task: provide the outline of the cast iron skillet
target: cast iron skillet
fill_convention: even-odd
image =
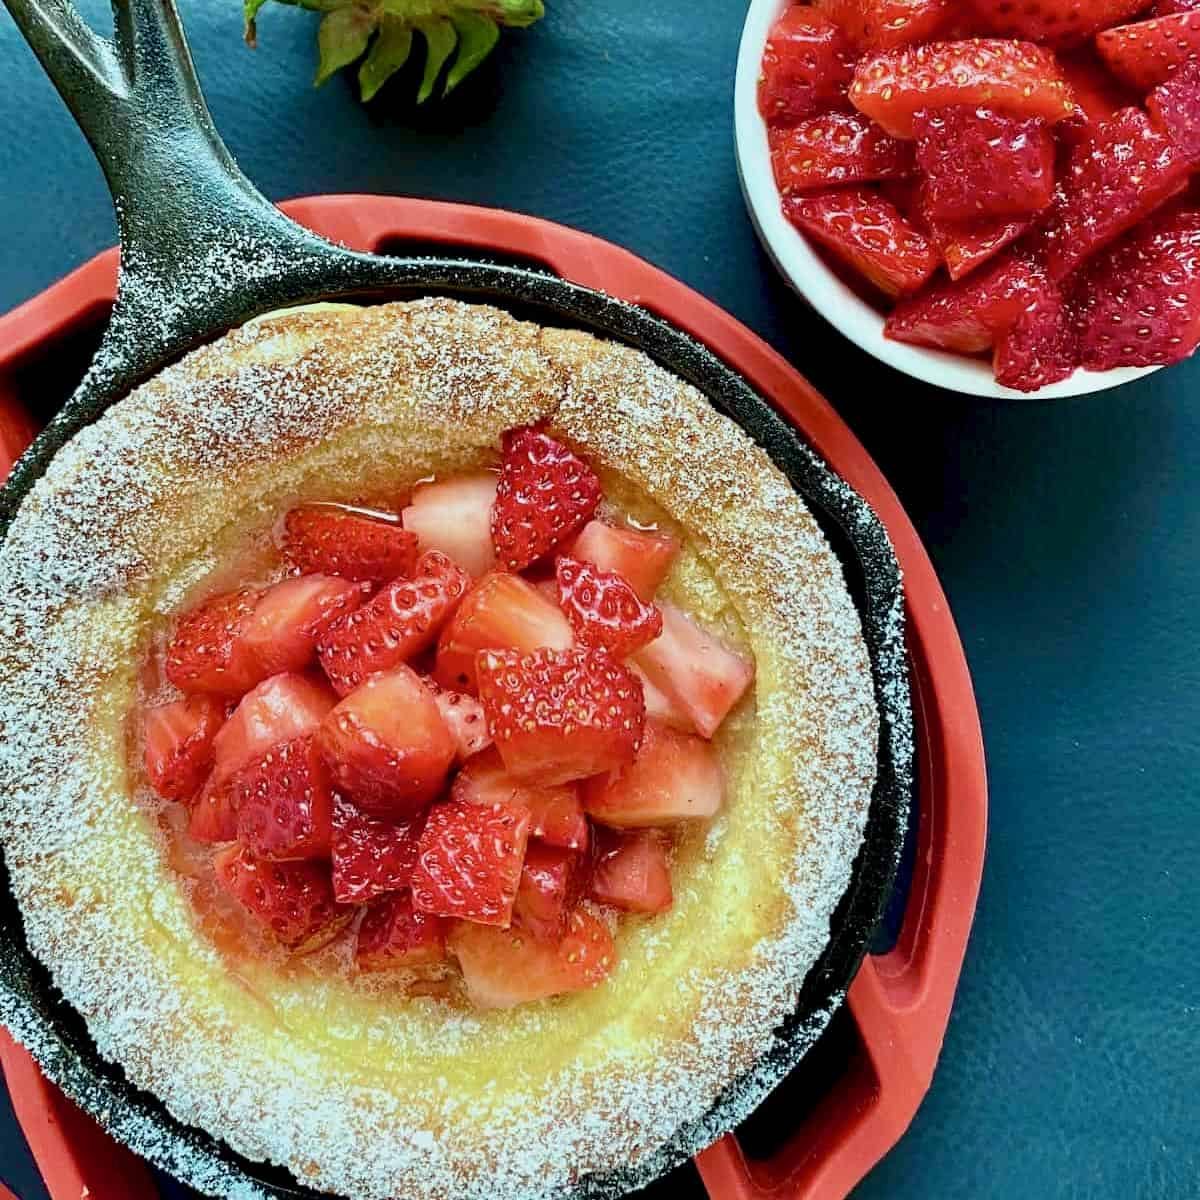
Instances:
[[[806,981],[797,1011],[781,1028],[774,1049],[749,1075],[731,1086],[705,1118],[679,1130],[669,1145],[638,1167],[580,1180],[575,1196],[615,1195],[645,1185],[737,1124],[799,1060],[825,1027],[857,970],[889,896],[906,829],[912,783],[911,717],[902,632],[900,572],[883,527],[864,501],[838,480],[740,376],[685,333],[640,308],[539,271],[456,258],[393,258],[356,253],[334,246],[285,218],[241,173],[217,134],[202,97],[173,0],[114,0],[115,36],[110,42],[88,28],[68,0],[4,0],[87,136],[108,179],[123,246],[117,302],[99,353],[78,389],[17,464],[0,495],[0,537],[60,446],[137,384],[183,353],[266,310],[325,299],[377,299],[443,294],[500,305],[539,322],[582,328],[636,347],[688,381],[762,445],[815,512],[842,559],[864,622],[883,725],[878,776],[863,847],[832,923],[830,942]],[[33,1052],[46,1073],[115,1135],[182,1180],[218,1195],[251,1181],[270,1197],[318,1196],[282,1171],[243,1159],[216,1139],[176,1121],[155,1098],[132,1087],[118,1068],[100,1058],[80,1018],[55,993],[47,973],[26,948],[19,911],[5,888],[0,904],[0,1017]]]

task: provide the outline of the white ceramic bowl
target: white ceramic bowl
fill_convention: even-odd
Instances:
[[[1010,398],[1026,395],[995,383],[990,363],[889,340],[884,335],[884,317],[835,276],[798,230],[783,215],[771,165],[766,126],[757,107],[757,85],[762,55],[769,30],[787,5],[786,0],[751,0],[740,44],[735,85],[735,136],[739,173],[750,216],[769,255],[788,283],[846,337],[881,361],[913,377],[950,390],[983,397]],[[1033,398],[1056,398],[1081,395],[1113,388],[1162,368],[1152,367],[1093,372],[1080,370],[1066,380],[1031,394]]]

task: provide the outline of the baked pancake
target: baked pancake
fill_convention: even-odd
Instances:
[[[809,512],[763,451],[691,388],[638,353],[576,332],[539,328],[492,309],[438,299],[362,308],[327,307],[261,319],[194,353],[135,391],[63,449],[24,503],[0,552],[0,834],[31,947],[85,1021],[100,1050],[183,1121],[206,1130],[249,1158],[279,1164],[315,1188],[357,1197],[504,1200],[555,1193],[587,1175],[643,1162],[768,1051],[823,946],[862,839],[875,773],[878,728],[868,658],[839,564]],[[533,426],[568,446],[598,474],[605,518],[677,538],[680,550],[657,595],[753,666],[753,682],[710,739],[724,777],[724,803],[711,821],[689,823],[673,844],[670,910],[608,922],[616,957],[596,986],[505,1008],[484,1008],[459,992],[348,968],[343,939],[305,956],[248,946],[205,909],[205,879],[181,853],[170,804],[154,794],[141,764],[140,712],[172,694],[151,669],[180,614],[240,581],[279,578],[274,542],[281,516],[309,504],[392,505],[418,483],[494,468],[505,431]]]

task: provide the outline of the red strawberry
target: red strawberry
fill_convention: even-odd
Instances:
[[[892,137],[857,113],[830,112],[801,122],[794,127],[770,130],[769,138],[774,175],[780,194],[785,195],[866,181],[904,178],[915,174],[915,161],[913,147]]]
[[[234,697],[241,695],[263,678],[258,661],[243,640],[244,623],[254,609],[260,594],[250,589],[241,590],[211,598],[182,618],[166,651],[166,674],[171,683],[186,693],[205,692]]]
[[[1193,162],[1200,163],[1200,62],[1187,65],[1172,75],[1170,79],[1152,92],[1145,103],[1153,121]]]
[[[492,538],[500,564],[511,571],[523,570],[580,528],[590,517],[600,498],[600,483],[593,471],[575,454],[542,431],[532,427],[521,427],[504,434],[501,473],[491,517]]]
[[[435,550],[445,554],[473,577],[479,577],[492,568],[496,560],[491,535],[491,517],[499,476],[493,471],[472,473],[418,486],[413,493],[411,503],[402,514],[405,527],[415,533],[421,550]]]
[[[308,575],[287,579],[267,589],[260,595],[253,612],[244,622],[242,635],[245,645],[257,660],[263,679],[280,673],[302,671],[315,659],[318,642],[330,628],[355,610],[367,595],[363,585],[326,575]]]
[[[314,503],[294,508],[285,517],[281,549],[287,565],[302,573],[317,573],[377,584],[411,574],[417,555],[417,536],[403,528],[401,518],[395,514],[330,503]]]
[[[956,106],[919,111],[914,116],[917,160],[926,177],[922,200],[929,216],[946,221],[961,221],[987,217],[1027,216],[1041,211],[1052,202],[1055,182],[1055,147],[1053,138],[1042,119],[1007,116],[984,107]]]
[[[237,773],[235,806],[238,819],[238,839],[257,857],[276,860],[291,859],[328,858],[331,850],[333,797],[328,774],[312,733],[274,747]]]
[[[469,576],[441,552],[426,552],[416,564],[412,578],[395,580],[362,606],[333,623],[320,639],[316,649],[322,666],[338,694],[344,696],[359,686],[370,675],[405,663],[431,645],[469,586]]]
[[[422,911],[481,923],[506,927],[510,924],[529,834],[529,812],[516,806],[497,804],[485,807],[452,800],[431,807],[418,844],[418,855],[411,882],[415,908]]]
[[[1184,187],[1196,161],[1153,125],[1141,109],[1126,109],[1098,128],[1095,140],[1074,149],[1057,197],[1040,239],[1051,278],[1060,282],[1081,263],[1135,225]]]
[[[588,840],[588,823],[581,804],[577,786],[572,783],[541,787],[520,782],[507,772],[494,746],[468,760],[455,778],[451,790],[451,799],[486,806],[498,803],[525,808],[530,812],[530,836],[553,846],[575,850],[585,850]]]
[[[412,669],[401,664],[389,672],[371,676],[327,714],[318,732],[318,743],[328,765],[336,788],[371,816],[398,821],[411,817],[436,797],[443,787],[458,746],[443,720],[431,693]]]
[[[336,796],[333,809],[332,878],[335,897],[340,903],[359,904],[385,892],[397,891],[409,885],[416,861],[418,840],[423,823],[422,818],[397,824],[378,820],[360,812],[354,806]]]
[[[1158,0],[1152,10],[1152,15],[1158,17],[1167,16],[1175,14],[1200,10],[1200,0]]]
[[[931,39],[942,32],[955,12],[956,0],[814,0],[815,7],[824,12],[845,30],[855,45],[862,50],[876,50],[893,49]]]
[[[154,790],[163,797],[175,800],[190,800],[203,785],[213,764],[215,736],[226,720],[226,706],[220,699],[205,695],[197,695],[175,702],[147,709],[144,715],[144,760],[147,777]]]
[[[1190,355],[1200,341],[1200,211],[1173,206],[1136,229],[1085,268],[1076,286],[1082,364],[1094,370],[1173,363]]]
[[[575,852],[538,844],[532,844],[528,847],[513,910],[514,923],[539,939],[558,939],[565,933],[571,913],[581,893],[583,883],[582,856]]]
[[[670,864],[662,836],[651,830],[626,832],[602,830],[597,833],[596,849],[592,875],[589,885],[589,895],[599,902],[624,911],[643,913],[659,913],[669,909],[673,902]]]
[[[404,892],[381,899],[366,910],[358,931],[355,952],[355,962],[359,971],[367,972],[442,963],[446,956],[445,938],[446,922],[440,917],[417,910],[409,893]]]
[[[889,200],[868,188],[848,188],[806,196],[789,196],[784,199],[784,213],[793,224],[845,261],[885,294],[892,297],[919,289],[938,267],[938,258],[928,239],[898,211]]]
[[[1003,3],[996,0],[968,0],[968,5],[988,30],[996,35],[1058,46],[1083,43],[1098,31],[1128,19],[1146,7],[1147,0],[1022,0],[1018,3]]]
[[[1022,314],[1011,328],[997,335],[994,359],[994,374],[1000,384],[1025,392],[1031,392],[1069,377],[1079,364],[1079,350],[1069,311],[1058,288],[1049,283],[1045,297],[1033,309]]]
[[[668,574],[680,550],[680,542],[676,537],[662,532],[610,525],[597,519],[587,523],[566,551],[574,558],[590,562],[600,570],[616,572],[627,580],[642,600],[650,601]]]
[[[434,676],[438,683],[449,689],[472,692],[476,690],[476,655],[483,649],[513,649],[528,653],[540,648],[566,649],[572,645],[573,638],[570,625],[560,608],[528,582],[515,575],[496,572],[484,576],[464,598],[440,637]]]
[[[463,762],[489,747],[492,741],[481,704],[476,698],[465,693],[444,689],[431,678],[424,678],[423,681],[432,694],[440,712],[457,745],[457,761]]]
[[[962,223],[944,222],[933,219],[929,221],[932,240],[946,264],[951,279],[958,280],[981,266],[1032,228],[1033,220],[1029,218],[982,218],[978,220]]]
[[[609,770],[631,761],[641,743],[645,708],[640,683],[630,671],[602,649],[576,649],[565,651],[543,650],[524,656],[514,651],[481,651],[478,664],[480,695],[494,741],[507,770],[518,779],[546,787]]]
[[[653,604],[643,603],[629,583],[616,573],[598,571],[593,565],[564,555],[558,558],[556,568],[558,602],[570,621],[577,643],[582,646],[602,647],[618,658],[627,656],[660,635],[662,627],[661,614]]]
[[[585,810],[592,820],[618,829],[658,826],[693,818],[707,819],[718,813],[725,799],[725,782],[721,765],[711,744],[698,736],[681,733],[659,724],[646,723],[643,746],[632,763],[615,771],[585,780],[580,789]]]
[[[663,634],[637,655],[637,664],[656,687],[667,696],[673,707],[687,715],[695,732],[710,738],[747,689],[754,677],[754,666],[699,627],[680,610],[669,605],[662,605]]]
[[[221,779],[215,770],[191,805],[188,821],[188,834],[194,840],[202,843],[216,844],[234,841],[238,833],[237,800],[238,796],[237,777]]]
[[[763,54],[758,89],[759,110],[768,124],[788,125],[819,112],[843,105],[853,70],[853,54],[848,40],[842,30],[825,16],[813,9],[797,5],[786,9],[769,33]]]
[[[244,847],[232,846],[217,853],[213,860],[218,883],[236,900],[247,913],[296,954],[308,953],[325,945],[343,928],[354,913],[335,904],[327,864],[311,862],[275,862],[257,859]]]
[[[1137,102],[1140,94],[1129,89],[1109,71],[1094,52],[1094,46],[1085,50],[1059,55],[1059,63],[1075,100],[1077,113],[1057,125],[1055,131],[1061,138],[1076,142],[1093,132],[1094,128],[1110,118],[1119,110]]]
[[[1052,53],[1031,43],[989,39],[970,39],[956,42],[933,42],[905,49],[873,55],[859,62],[849,94],[854,105],[894,137],[913,138],[915,112],[958,105],[982,106],[1015,116],[1037,117],[1053,124],[1072,113],[1073,99]]]
[[[1184,65],[1200,60],[1200,11],[1188,11],[1110,29],[1098,35],[1096,41],[1097,49],[1113,73],[1140,92],[1145,92],[1164,82],[1174,72]]]
[[[463,921],[453,923],[448,935],[448,947],[460,964],[470,1001],[480,1009],[502,1008],[596,986],[609,975],[617,959],[611,934],[601,921],[581,909],[570,916],[567,933],[556,942],[540,940],[519,929],[503,930]]]

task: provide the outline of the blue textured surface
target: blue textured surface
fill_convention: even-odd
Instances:
[[[237,0],[182,0],[200,71],[218,124],[246,172],[273,198],[329,191],[372,191],[460,199],[514,208],[582,227],[640,253],[719,302],[778,347],[822,388],[880,462],[919,526],[945,585],[971,660],[988,742],[992,803],[988,866],[974,935],[940,1069],[912,1131],[855,1195],[864,1200],[941,1197],[1162,1200],[1199,1196],[1200,972],[1194,955],[1200,819],[1197,807],[1200,554],[1200,362],[1115,393],[1053,404],[967,402],[912,383],[864,358],[791,297],[769,270],[744,213],[733,163],[730,96],[743,5],[732,0],[692,0],[687,6],[616,0],[554,1],[543,25],[505,40],[496,57],[444,107],[417,114],[394,87],[365,113],[342,80],[312,92],[313,18],[284,8],[263,13],[257,55],[241,48]],[[115,238],[105,192],[89,153],[10,23],[0,17],[0,310],[32,295]],[[27,1200],[40,1198],[7,1112],[0,1110],[0,1174]],[[91,0],[84,9],[104,20],[104,4]]]

